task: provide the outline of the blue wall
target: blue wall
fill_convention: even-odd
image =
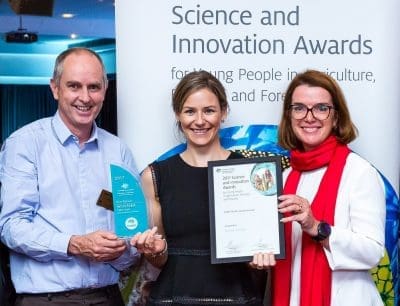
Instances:
[[[89,47],[99,53],[103,60],[108,74],[116,74],[115,51],[115,39],[102,39],[92,38],[72,40],[53,36],[40,36],[38,41],[34,43],[10,43],[0,42],[0,84],[48,84],[52,73],[56,56],[61,52],[69,47],[80,46]]]

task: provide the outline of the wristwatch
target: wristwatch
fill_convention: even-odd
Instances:
[[[316,241],[320,241],[324,240],[330,236],[331,232],[331,226],[327,223],[325,221],[321,221],[318,225],[317,228],[317,232],[319,233],[315,236],[312,236],[312,239]]]

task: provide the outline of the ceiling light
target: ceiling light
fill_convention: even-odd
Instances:
[[[79,36],[75,33],[71,33],[70,36],[71,39],[75,39]]]
[[[75,17],[75,14],[69,13],[64,13],[60,15],[62,16],[60,17],[68,19],[71,18]]]

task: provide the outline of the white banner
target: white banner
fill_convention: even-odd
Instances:
[[[351,144],[351,148],[374,164],[390,182],[398,194],[400,161],[400,140],[397,123],[400,112],[400,66],[399,62],[400,40],[397,31],[400,27],[400,4],[397,0],[377,1],[286,1],[239,1],[225,0],[179,1],[149,0],[143,1],[117,0],[116,6],[117,63],[118,85],[118,133],[131,146],[141,169],[178,143],[171,103],[171,91],[186,72],[203,69],[213,72],[227,88],[231,110],[224,127],[264,124],[276,125],[279,121],[284,90],[295,74],[308,68],[315,68],[328,73],[339,81],[347,99],[352,117],[361,135]]]
[[[180,143],[171,104],[171,91],[187,72],[202,69],[210,71],[223,82],[227,90],[231,111],[221,131],[222,144],[228,148],[276,149],[276,132],[281,113],[284,92],[290,80],[299,72],[309,68],[321,70],[338,80],[347,99],[352,118],[359,130],[359,137],[350,145],[352,149],[374,164],[385,178],[387,209],[386,234],[386,245],[393,274],[393,284],[389,284],[392,278],[386,266],[389,260],[385,257],[374,277],[383,296],[387,305],[396,305],[395,296],[399,289],[397,270],[398,262],[397,255],[399,201],[400,133],[397,126],[400,113],[400,38],[398,34],[400,5],[398,0],[335,1],[229,0],[187,0],[183,1],[159,0],[116,0],[116,11],[118,114],[118,133],[132,149],[140,169],[172,149]]]

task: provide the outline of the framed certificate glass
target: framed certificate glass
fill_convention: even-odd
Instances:
[[[283,217],[278,211],[278,198],[282,190],[282,181],[281,158],[277,156],[255,158],[223,160],[224,161],[209,161],[208,166],[211,243],[211,260],[213,264],[231,262],[240,262],[251,261],[254,254],[260,252],[273,252],[278,260],[285,257],[283,224],[279,220]]]

